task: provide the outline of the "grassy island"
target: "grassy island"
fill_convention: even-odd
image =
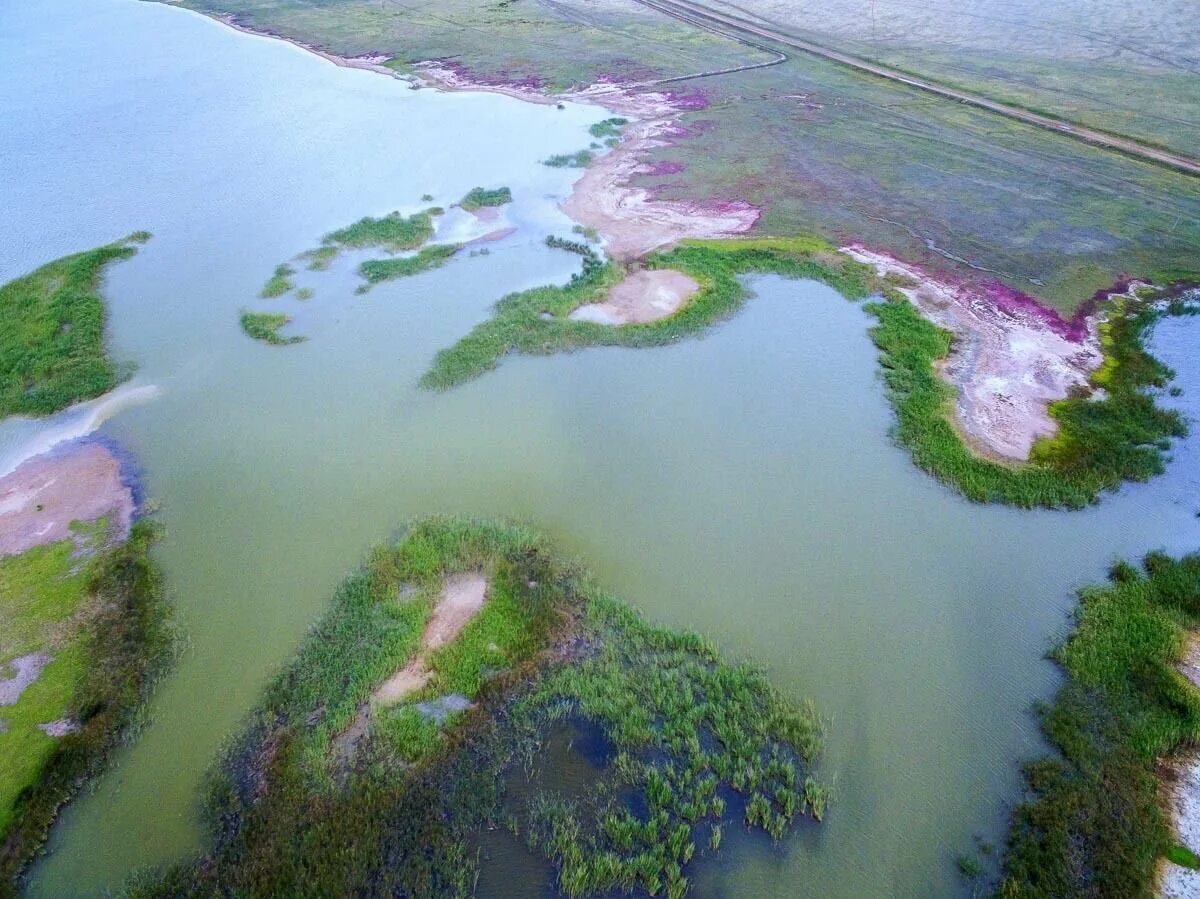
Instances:
[[[1083,507],[1126,481],[1144,481],[1162,471],[1171,439],[1185,435],[1187,425],[1178,413],[1158,407],[1148,389],[1166,387],[1172,373],[1143,348],[1144,337],[1162,315],[1195,313],[1195,307],[1177,300],[1169,304],[1150,296],[1114,305],[1101,331],[1105,363],[1093,376],[1097,397],[1072,397],[1051,405],[1050,412],[1060,426],[1055,437],[1038,441],[1027,464],[1006,464],[978,455],[962,438],[952,422],[954,389],[937,375],[936,364],[952,352],[953,335],[928,321],[899,291],[872,270],[816,238],[685,241],[672,250],[649,255],[639,265],[679,271],[693,278],[701,288],[679,311],[658,321],[617,326],[568,318],[576,308],[602,300],[629,272],[622,265],[604,260],[587,244],[550,237],[549,245],[581,255],[584,268],[565,285],[541,287],[505,296],[496,304],[494,315],[454,345],[437,353],[421,384],[436,391],[452,388],[492,370],[507,353],[550,354],[591,346],[657,347],[703,331],[738,310],[751,295],[740,276],[770,274],[823,281],[852,301],[878,297],[865,307],[879,321],[870,333],[879,351],[890,398],[896,411],[895,439],[911,451],[914,462],[973,501],[1003,503],[1023,507]]]
[[[754,668],[724,662],[705,639],[652,626],[598,588],[585,570],[558,555],[544,537],[523,527],[497,522],[436,518],[415,523],[398,545],[380,545],[336,593],[332,608],[269,689],[211,777],[208,806],[212,845],[205,857],[135,883],[134,896],[245,895],[470,895],[479,869],[478,840],[496,827],[508,830],[554,868],[559,890],[572,897],[635,889],[679,897],[686,891],[688,864],[719,851],[722,828],[748,826],[780,839],[806,815],[821,819],[830,796],[811,771],[821,745],[822,724],[810,706],[791,703]],[[591,767],[585,791],[560,778],[547,747],[565,742],[567,754]],[[590,733],[586,758],[569,736]]]
[[[512,194],[510,188],[504,187],[493,189],[487,189],[480,187],[475,187],[457,204],[466,211],[474,211],[486,207],[499,207],[512,202]]]
[[[265,284],[260,293],[260,297],[268,299],[282,296],[294,289],[295,285],[291,278],[296,273],[294,268],[286,263],[277,266],[272,276]]]
[[[1196,859],[1186,848],[1176,846],[1160,798],[1159,765],[1164,758],[1194,747],[1200,735],[1200,692],[1177,670],[1200,623],[1200,556],[1192,555],[1176,560],[1158,552],[1146,556],[1141,571],[1125,562],[1113,566],[1110,584],[1082,590],[1075,633],[1052,654],[1068,678],[1051,706],[1041,710],[1043,732],[1059,753],[1026,766],[1030,799],[1015,810],[998,895],[1002,897],[1149,897],[1155,895],[1155,870],[1162,856],[1195,867]]]
[[[0,320],[6,325],[0,329],[0,418],[11,414],[48,415],[81,400],[94,398],[113,389],[121,378],[117,367],[106,352],[104,334],[107,318],[105,304],[99,292],[105,267],[112,262],[130,258],[151,235],[147,232],[137,232],[118,242],[58,259],[0,287]]]
[[[281,312],[259,312],[243,311],[240,316],[240,324],[243,332],[253,339],[273,345],[289,345],[305,341],[305,337],[298,335],[284,335],[280,333],[281,329],[291,322],[291,317]]]
[[[43,843],[59,809],[100,766],[135,715],[156,673],[170,656],[171,638],[160,574],[148,554],[159,533],[149,521],[137,522],[127,542],[110,545],[105,518],[86,525],[75,525],[76,538],[33,548],[19,555],[0,558],[0,685],[9,677],[9,665],[34,677],[18,692],[15,701],[0,707],[0,896],[16,895],[17,877]]]

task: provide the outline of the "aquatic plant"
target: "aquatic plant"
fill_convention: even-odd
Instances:
[[[592,150],[584,149],[571,154],[556,154],[543,161],[544,165],[555,168],[586,168],[595,158]]]
[[[1081,590],[1075,631],[1052,655],[1067,677],[1053,704],[1041,710],[1042,730],[1059,753],[1030,763],[1024,771],[1031,797],[1015,809],[997,895],[1004,897],[1078,896],[1119,897],[1154,896],[1156,865],[1163,855],[1186,862],[1191,854],[1177,847],[1159,799],[1159,761],[1194,745],[1200,730],[1200,692],[1177,671],[1192,633],[1200,626],[1200,555],[1190,555],[1176,560],[1157,552],[1147,555],[1140,570],[1123,561],[1112,567],[1109,584]]]
[[[122,738],[159,674],[172,657],[173,637],[161,574],[148,553],[161,532],[151,521],[136,522],[126,543],[101,549],[81,564],[72,541],[33,549],[22,555],[0,560],[0,615],[6,623],[5,644],[20,637],[15,630],[34,640],[51,628],[59,642],[68,637],[40,686],[54,693],[37,697],[38,707],[23,711],[8,733],[0,734],[0,896],[15,896],[17,877],[44,843],[57,812],[100,767]],[[45,713],[78,721],[80,729],[53,740],[33,733],[30,722],[42,720]],[[71,624],[65,633],[58,616],[66,614]],[[18,714],[18,708],[9,708],[6,717]],[[79,618],[81,607],[91,611]]]
[[[468,211],[474,211],[484,207],[496,207],[505,205],[512,202],[511,190],[507,187],[502,187],[494,189],[487,189],[480,187],[475,187],[465,195],[458,205]]]
[[[398,545],[381,545],[338,590],[331,609],[272,685],[210,778],[208,809],[212,843],[204,858],[131,883],[132,896],[247,895],[470,895],[479,862],[465,842],[480,828],[506,826],[526,834],[533,850],[555,862],[560,889],[573,896],[636,886],[682,895],[699,838],[712,842],[728,809],[718,790],[761,793],[769,811],[762,826],[778,838],[805,809],[797,803],[788,811],[772,796],[810,773],[820,749],[822,725],[810,706],[797,706],[773,689],[758,669],[725,663],[700,636],[656,628],[598,588],[587,573],[529,528],[500,522],[437,518],[413,523]],[[445,577],[467,571],[483,572],[489,579],[488,600],[459,636],[430,655],[431,681],[393,707],[370,704],[374,687],[411,661]],[[533,791],[509,791],[509,783],[528,776],[529,763],[569,720],[598,730],[612,750],[585,802],[564,798],[536,772]],[[449,694],[472,700],[474,707],[438,720],[421,704]],[[368,709],[372,724],[350,748],[346,734]]]
[[[589,127],[589,133],[594,137],[598,139],[613,138],[619,138],[621,131],[621,127],[628,123],[627,119],[619,117],[613,117],[594,124]]]
[[[357,293],[365,293],[374,285],[386,281],[410,276],[442,266],[461,249],[461,244],[435,244],[423,248],[412,256],[383,259],[365,260],[359,267],[359,273],[366,282],[357,289]]]
[[[322,246],[359,249],[373,247],[395,252],[417,248],[433,235],[433,216],[441,213],[440,209],[432,208],[406,217],[397,211],[380,218],[365,217],[351,225],[331,232],[322,239]]]
[[[297,335],[286,336],[279,333],[282,328],[291,322],[291,317],[284,313],[278,312],[259,312],[243,311],[240,316],[240,324],[243,331],[251,338],[274,345],[287,345],[301,342],[307,338]]]
[[[116,387],[121,374],[108,355],[104,340],[107,312],[99,290],[106,265],[132,257],[151,234],[140,230],[120,241],[88,251],[60,258],[0,287],[0,380],[0,417],[13,414],[48,415],[76,402],[98,396]]]
[[[291,278],[295,273],[295,269],[285,262],[276,267],[273,274],[260,291],[260,297],[267,299],[280,297],[292,290],[295,286]]]

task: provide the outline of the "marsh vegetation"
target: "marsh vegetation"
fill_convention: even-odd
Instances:
[[[439,518],[416,522],[397,545],[380,545],[336,593],[333,606],[267,693],[212,775],[208,801],[212,847],[204,858],[134,884],[133,896],[206,895],[215,890],[249,896],[290,894],[469,895],[479,862],[468,848],[475,832],[499,825],[519,834],[555,867],[558,885],[566,895],[579,896],[637,887],[655,895],[682,896],[698,846],[719,851],[719,827],[748,826],[782,839],[801,816],[824,817],[830,796],[811,767],[821,751],[822,723],[809,705],[798,705],[774,690],[760,670],[723,661],[710,643],[695,635],[658,629],[603,592],[581,566],[559,555],[543,536],[526,528],[499,522]],[[482,572],[489,581],[488,601],[461,633],[430,656],[431,679],[397,704],[372,703],[375,687],[412,659],[444,579],[461,572]],[[610,751],[587,798],[560,796],[551,771],[538,774],[540,749],[570,720],[598,729]],[[371,727],[346,750],[346,732],[369,706]],[[535,784],[514,801],[506,785],[524,777]],[[430,710],[451,696],[461,700],[448,715]]]

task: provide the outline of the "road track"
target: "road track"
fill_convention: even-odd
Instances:
[[[967,91],[923,79],[894,68],[816,44],[773,26],[751,21],[691,0],[634,0],[641,5],[697,27],[702,27],[766,52],[777,52],[747,39],[748,35],[817,56],[874,76],[950,100],[966,104],[1105,149],[1117,152],[1192,175],[1200,175],[1200,159],[1028,110]]]

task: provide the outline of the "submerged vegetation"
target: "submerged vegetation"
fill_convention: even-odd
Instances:
[[[169,658],[172,642],[160,573],[148,554],[159,533],[149,521],[137,522],[125,544],[104,548],[105,521],[78,528],[78,537],[0,559],[0,619],[6,623],[0,635],[0,662],[35,653],[53,654],[50,661],[14,705],[0,707],[6,727],[0,731],[0,896],[16,895],[16,878],[44,841],[57,811],[78,789],[85,778],[95,772],[133,718],[157,672]],[[37,726],[54,721],[71,722],[62,736],[50,736]]]
[[[240,318],[241,329],[251,338],[273,345],[288,345],[304,341],[304,336],[294,335],[280,335],[280,330],[291,322],[290,316],[281,312],[260,312],[242,311]]]
[[[1052,654],[1068,677],[1053,705],[1042,711],[1042,731],[1061,754],[1028,764],[1025,774],[1032,797],[1015,810],[998,894],[1003,897],[1095,896],[1100,897],[1149,897],[1155,894],[1155,869],[1163,855],[1184,863],[1193,857],[1188,849],[1176,846],[1160,800],[1160,783],[1155,771],[1164,758],[1194,746],[1200,735],[1200,692],[1177,670],[1200,623],[1200,555],[1175,560],[1159,552],[1146,556],[1142,571],[1123,561],[1112,568],[1110,584],[1082,590],[1076,632]]]
[[[543,161],[544,165],[554,168],[586,168],[594,160],[595,156],[591,150],[585,149],[571,154],[556,154]]]
[[[493,189],[487,189],[480,187],[475,187],[464,196],[458,205],[466,211],[474,211],[484,207],[499,207],[512,202],[512,194],[510,188],[504,187]]]
[[[112,262],[132,257],[151,234],[138,231],[123,240],[51,262],[0,287],[0,367],[0,417],[14,414],[47,415],[82,400],[94,398],[114,388],[121,377],[105,348],[106,308],[99,291],[105,267]]]
[[[628,119],[617,117],[612,117],[591,125],[588,132],[594,137],[598,139],[602,139],[619,138],[621,131],[621,127],[628,124]]]
[[[821,745],[821,723],[811,708],[788,702],[757,669],[725,663],[702,637],[652,627],[626,606],[605,595],[580,567],[558,556],[543,536],[517,525],[456,519],[431,519],[414,524],[399,544],[380,546],[335,595],[333,607],[274,683],[212,776],[208,805],[213,845],[205,857],[134,884],[132,895],[470,895],[479,870],[479,855],[467,847],[490,829],[506,827],[554,865],[560,889],[571,897],[637,887],[653,894],[682,895],[687,886],[686,867],[699,853],[719,850],[721,829],[743,821],[780,839],[801,815],[824,816],[829,795],[810,770]],[[489,598],[457,636],[428,655],[429,679],[390,705],[373,695],[379,684],[412,663],[447,576],[471,572],[487,578]],[[572,727],[594,730],[603,749],[585,797],[563,792],[545,748]]]

